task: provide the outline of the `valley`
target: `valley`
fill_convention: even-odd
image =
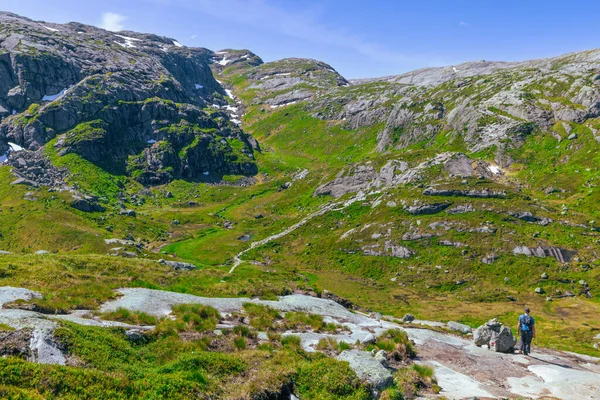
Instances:
[[[7,293],[0,314],[0,394],[17,398],[91,398],[102,389],[112,398],[229,398],[234,399],[324,398],[406,398],[443,396],[596,398],[600,336],[600,191],[600,49],[513,64],[482,61],[382,78],[350,81],[325,62],[296,58],[265,62],[250,50],[212,50],[182,46],[174,39],[128,31],[117,34],[80,23],[52,24],[0,12],[0,156],[0,239],[0,298]],[[476,328],[494,318],[514,329],[524,306],[532,308],[539,332],[534,344],[542,361],[492,352],[473,345],[470,336],[448,329],[449,320]],[[368,384],[352,365],[338,360],[344,351],[396,353],[387,386]],[[58,350],[60,362],[39,362],[31,346],[40,333]],[[572,372],[575,386],[548,385],[558,364]],[[511,363],[510,374],[497,379],[493,367],[465,368],[464,363],[486,364],[498,367]],[[280,303],[298,298],[324,305],[280,307]],[[459,392],[449,383],[460,378],[474,393]],[[407,314],[430,324],[398,322]],[[327,342],[327,334],[351,339]],[[454,362],[446,353],[460,353]]]

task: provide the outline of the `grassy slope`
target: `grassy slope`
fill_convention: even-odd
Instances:
[[[37,303],[50,311],[94,307],[114,296],[112,289],[125,286],[141,286],[209,296],[260,296],[268,298],[298,289],[327,289],[364,307],[401,317],[407,311],[423,319],[456,320],[476,326],[494,316],[511,324],[525,303],[533,308],[540,330],[538,344],[600,356],[590,341],[600,330],[596,316],[600,309],[599,297],[564,299],[546,302],[545,297],[532,294],[539,285],[552,295],[557,290],[578,292],[577,280],[584,279],[594,288],[600,283],[600,268],[583,269],[597,247],[597,232],[556,222],[544,227],[519,221],[506,215],[509,210],[533,210],[535,214],[582,225],[598,219],[598,144],[586,128],[575,126],[580,138],[559,143],[549,133],[533,135],[512,155],[518,162],[507,172],[506,181],[522,183],[521,191],[510,190],[508,199],[450,199],[455,204],[474,204],[479,211],[457,216],[442,214],[414,217],[402,210],[401,201],[442,201],[422,196],[422,188],[410,186],[387,190],[379,207],[357,203],[343,211],[327,213],[291,234],[247,254],[246,258],[260,263],[243,263],[232,276],[227,273],[234,255],[249,245],[237,239],[248,233],[254,241],[281,231],[332,199],[312,196],[315,188],[352,163],[369,160],[381,166],[389,159],[401,158],[414,165],[442,150],[465,151],[464,142],[445,133],[398,153],[377,154],[373,151],[379,126],[356,131],[344,129],[340,124],[312,118],[299,104],[261,112],[261,106],[247,105],[244,127],[258,139],[263,151],[256,156],[261,170],[253,187],[215,186],[176,181],[143,194],[141,186],[126,176],[115,176],[73,155],[58,157],[48,145],[47,152],[57,166],[66,167],[73,173],[71,181],[87,193],[103,197],[109,212],[86,214],[68,207],[69,194],[9,185],[13,178],[7,167],[0,167],[0,248],[17,254],[0,256],[0,285],[19,286],[41,291],[46,297]],[[513,246],[547,244],[578,249],[583,260],[564,267],[554,260],[511,256]],[[406,260],[361,255],[361,245],[373,243],[372,234],[385,232],[390,227],[392,240],[413,250],[417,256]],[[141,259],[127,259],[105,255],[113,245],[105,245],[104,238],[140,238],[145,247],[137,251]],[[431,222],[444,222],[468,229],[487,224],[499,230],[493,235],[427,228]],[[175,272],[152,260],[171,256],[193,262],[201,268],[190,272]],[[31,374],[58,374],[68,380],[77,375],[76,370],[23,365],[9,360],[11,368],[36,370]],[[136,364],[143,381],[153,379],[164,359]],[[112,333],[68,327],[84,344]],[[244,79],[224,76],[219,79],[235,83],[234,89],[243,100],[252,98]],[[437,234],[436,238],[402,242],[402,235],[416,229]],[[309,175],[284,191],[279,188],[303,167],[309,169]],[[120,201],[137,212],[137,217],[120,216],[115,207]],[[239,354],[239,359],[266,362],[265,353]],[[464,243],[468,247],[456,248],[436,245],[441,238]],[[493,265],[482,264],[481,258],[492,251],[501,254]],[[468,179],[468,188],[491,187],[492,183]],[[169,385],[190,384],[187,378],[175,373]],[[446,187],[465,187],[460,181],[443,176]],[[126,353],[143,361],[142,349],[120,349]],[[59,253],[45,256],[30,255],[41,249]],[[564,192],[545,194],[546,186],[561,188]],[[360,231],[342,240],[341,235],[355,227]],[[110,367],[97,363],[94,375]],[[134,194],[144,198],[145,204],[135,205]],[[489,151],[475,155],[488,160],[493,156]],[[25,193],[33,191],[36,201],[25,200]],[[546,282],[538,279],[543,271],[551,276]],[[222,380],[235,383],[236,372]],[[281,354],[285,363],[298,356]],[[574,283],[559,283],[558,279],[572,279]],[[391,200],[398,204],[394,208],[384,205]],[[564,204],[569,210],[558,218]],[[7,384],[24,384],[20,382],[1,380]],[[209,376],[206,382],[222,382]],[[507,296],[518,298],[514,303]]]

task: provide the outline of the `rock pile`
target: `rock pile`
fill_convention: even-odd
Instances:
[[[516,338],[509,327],[505,326],[495,318],[476,329],[472,335],[476,346],[488,346],[488,348],[496,352],[508,353],[512,353],[517,342]]]

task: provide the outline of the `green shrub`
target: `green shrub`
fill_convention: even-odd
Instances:
[[[439,387],[434,377],[433,369],[425,365],[413,364],[412,366],[398,370],[394,376],[394,384],[398,391],[402,394],[402,398],[413,398],[417,396],[420,390],[425,389],[429,389],[435,393],[439,393]]]
[[[274,329],[273,324],[275,320],[281,319],[281,316],[278,311],[270,307],[262,305],[251,303],[244,303],[243,307],[245,312],[247,313],[250,319],[250,324],[255,328],[259,330],[266,331]]]
[[[283,336],[281,339],[281,345],[286,346],[294,348],[300,348],[301,344],[301,339],[299,336],[293,335],[286,335],[288,336]]]
[[[239,337],[234,338],[234,345],[235,345],[237,349],[241,350],[246,349],[247,345],[246,339],[243,336],[239,336]]]
[[[329,358],[324,357],[309,363],[300,366],[296,382],[296,387],[301,398],[330,400],[341,399],[369,399],[370,395],[367,389],[346,362],[342,362]]]

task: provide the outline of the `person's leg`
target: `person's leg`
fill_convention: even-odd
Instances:
[[[520,332],[519,345],[519,353],[522,354],[523,354],[524,348],[524,342],[522,332]]]
[[[525,331],[527,332],[522,332],[523,347],[524,349],[523,351],[525,355],[528,355],[530,352],[530,345],[532,337],[532,335],[530,331]]]

